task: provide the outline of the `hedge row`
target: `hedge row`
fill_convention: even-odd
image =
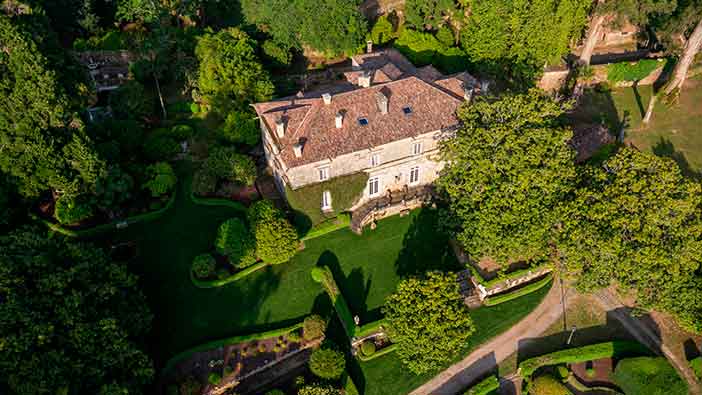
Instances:
[[[371,360],[375,359],[388,354],[395,351],[397,349],[398,345],[399,344],[392,344],[382,349],[377,351],[371,355],[370,356],[366,356],[361,353],[358,353],[357,356],[362,362],[367,362]]]
[[[508,280],[510,280],[522,277],[530,272],[532,272],[546,268],[550,268],[551,264],[545,261],[544,263],[531,267],[523,269],[517,270],[504,274],[500,273],[496,278],[489,280],[485,279],[480,275],[479,271],[471,266],[468,266],[473,276],[479,284],[489,289],[489,288],[502,282]]]
[[[379,320],[371,322],[361,326],[356,326],[354,332],[356,338],[362,338],[372,334],[378,332],[381,326],[387,326],[387,320],[384,318]]]
[[[637,355],[646,355],[650,354],[649,350],[644,346],[637,342],[621,341],[614,341],[610,342],[600,343],[582,347],[562,350],[525,360],[519,364],[519,374],[526,379],[530,378],[537,369],[544,366],[550,366],[568,363],[580,363],[598,359]]]
[[[464,395],[487,395],[496,390],[499,389],[500,384],[497,376],[490,376],[469,389]]]
[[[348,213],[342,213],[335,218],[321,223],[317,225],[312,227],[301,239],[301,241],[310,240],[335,231],[341,229],[349,227],[351,222],[351,215]]]
[[[339,288],[334,279],[332,272],[328,267],[324,266],[325,267],[317,267],[313,268],[311,274],[314,281],[321,283],[329,296],[340,319],[350,340],[354,338],[356,325],[351,312]]]
[[[503,294],[497,296],[489,297],[484,300],[484,306],[493,306],[513,300],[531,293],[536,291],[542,288],[550,283],[553,277],[549,274],[544,277],[544,278],[533,283],[527,285],[515,291]]]
[[[224,279],[208,280],[201,280],[195,277],[191,269],[190,274],[191,280],[194,285],[199,288],[213,288],[220,287],[227,284],[240,280],[253,273],[268,266],[268,263],[264,262],[259,262],[240,271],[236,273],[231,276]]]
[[[342,380],[343,382],[343,388],[345,392],[345,395],[358,395],[360,394],[353,380],[347,372]]]
[[[173,206],[176,196],[177,191],[174,191],[165,206],[158,210],[129,217],[124,219],[82,230],[74,230],[66,228],[60,225],[41,218],[36,217],[51,230],[66,236],[79,238],[84,237],[90,237],[114,230],[119,229],[124,226],[132,225],[137,223],[151,221],[159,218]]]
[[[188,358],[196,353],[205,351],[221,347],[232,344],[236,344],[251,341],[278,337],[286,335],[303,327],[303,321],[300,322],[288,327],[262,332],[230,337],[209,342],[202,344],[177,354],[168,360],[162,372],[165,376],[178,363]]]

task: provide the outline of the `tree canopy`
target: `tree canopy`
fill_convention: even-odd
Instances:
[[[544,258],[548,253],[553,236],[552,230],[559,220],[559,206],[575,186],[576,176],[574,164],[575,153],[568,143],[572,136],[572,131],[560,125],[558,118],[563,112],[564,106],[534,90],[527,94],[508,95],[497,100],[479,99],[471,105],[461,108],[458,113],[462,125],[454,137],[441,143],[442,157],[448,162],[437,183],[448,197],[451,211],[459,221],[461,226],[456,237],[473,258],[491,257],[502,264],[516,260],[533,260]]]
[[[25,227],[0,238],[0,317],[0,346],[3,356],[0,360],[0,387],[6,386],[16,394],[107,393],[139,394],[143,385],[150,383],[154,373],[151,362],[138,343],[148,331],[151,319],[144,297],[138,289],[136,277],[128,272],[124,265],[112,263],[103,251],[90,245],[69,243],[57,237],[48,238],[37,229]]]
[[[410,278],[400,282],[395,293],[387,298],[383,308],[388,324],[388,334],[392,342],[398,344],[397,354],[405,366],[415,374],[422,374],[436,369],[447,363],[465,347],[466,343],[475,329],[472,321],[459,293],[457,278],[455,274],[449,273],[429,272],[425,278]]]
[[[607,286],[614,280],[623,287],[637,292],[638,300],[643,306],[657,308],[675,315],[683,326],[697,332],[702,331],[702,279],[699,274],[702,251],[702,222],[700,211],[702,207],[702,191],[699,183],[684,179],[673,160],[640,152],[633,148],[624,147],[600,168],[587,169],[582,186],[568,209],[569,215],[563,223],[558,244],[562,262],[577,279],[580,289],[589,290]]]

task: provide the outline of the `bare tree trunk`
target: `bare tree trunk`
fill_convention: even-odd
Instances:
[[[702,18],[697,24],[692,34],[685,45],[684,51],[673,72],[673,77],[669,83],[667,84],[664,91],[666,95],[670,95],[676,88],[681,88],[686,78],[690,66],[702,46]]]
[[[163,115],[163,116],[164,121],[167,117],[167,115],[160,87],[160,85],[155,73],[152,73],[153,76],[157,90]]]
[[[589,65],[591,60],[592,54],[597,43],[600,31],[605,19],[605,15],[597,15],[592,21],[589,28],[587,37],[585,41],[584,47],[579,59],[580,63],[584,65]]]
[[[649,102],[647,110],[643,119],[643,123],[646,125],[650,122],[652,115],[658,96],[654,91]]]

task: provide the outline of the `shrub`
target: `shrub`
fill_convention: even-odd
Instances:
[[[54,216],[58,222],[65,225],[75,224],[88,218],[93,215],[93,208],[80,196],[63,195],[55,201]]]
[[[387,15],[383,15],[378,18],[371,31],[369,36],[373,43],[378,44],[383,44],[391,40],[396,37],[396,33],[394,30],[393,24],[389,21]]]
[[[218,178],[222,178],[245,185],[252,185],[256,177],[256,168],[254,162],[250,157],[237,153],[236,150],[230,147],[219,147],[212,150],[204,165],[204,169],[212,173]]]
[[[469,389],[465,395],[487,395],[498,389],[500,385],[497,376],[490,376]]]
[[[650,395],[661,395],[665,394],[676,395],[682,395],[687,394],[687,386],[678,375],[674,368],[670,365],[666,359],[659,357],[638,357],[619,361],[615,369],[613,380],[617,386],[621,388],[625,394]]]
[[[215,191],[217,182],[215,175],[208,171],[204,169],[199,169],[194,173],[192,183],[192,191],[197,195],[204,195],[212,193]]]
[[[644,59],[634,63],[628,62],[623,62],[611,64],[607,66],[607,70],[608,80],[612,82],[631,81],[638,81],[648,76],[656,69],[665,65],[665,62],[652,59]]]
[[[565,365],[559,365],[556,367],[556,371],[560,379],[563,380],[567,379],[570,375],[570,371],[568,369]]]
[[[280,66],[284,66],[289,65],[292,59],[292,55],[289,49],[273,40],[266,40],[262,46],[263,51],[265,55],[276,62]]]
[[[148,166],[146,170],[148,181],[143,184],[143,188],[150,190],[153,197],[157,197],[165,194],[173,190],[177,182],[177,178],[171,165],[165,162],[160,162],[155,164]]]
[[[552,376],[548,375],[543,375],[538,377],[531,383],[530,388],[528,393],[531,395],[570,395],[573,393],[559,381]]]
[[[216,386],[219,385],[222,379],[222,377],[220,373],[216,372],[210,372],[208,375],[208,382],[211,384]]]
[[[190,109],[191,113],[196,114],[200,113],[201,109],[199,104],[197,103],[191,103],[190,105]]]
[[[699,379],[702,380],[702,357],[698,357],[690,361],[690,365],[693,370]]]
[[[290,342],[296,343],[301,341],[301,337],[297,330],[292,332],[290,332],[287,336],[287,340]]]
[[[215,246],[218,252],[229,257],[230,261],[234,266],[242,268],[247,267],[255,263],[254,251],[255,247],[251,233],[241,219],[237,218],[231,218],[220,225],[215,243]]]
[[[171,137],[160,133],[151,133],[146,139],[142,151],[147,158],[154,161],[160,161],[171,160],[176,155],[181,152],[181,147],[179,143]]]
[[[263,200],[255,203],[248,210],[249,223],[252,228],[254,235],[256,252],[256,256],[268,264],[278,264],[286,262],[292,258],[296,253],[299,245],[299,239],[296,231],[279,210],[275,208],[270,201]]]
[[[192,264],[192,270],[195,276],[200,279],[205,279],[211,277],[215,271],[215,267],[216,263],[214,258],[209,254],[202,254],[195,257]]]
[[[154,112],[155,106],[154,97],[146,90],[142,84],[135,80],[131,80],[124,84],[119,88],[111,92],[109,99],[110,106],[116,118],[121,119],[133,119],[140,120]]]
[[[340,391],[336,389],[331,386],[323,384],[310,384],[312,385],[307,385],[299,389],[297,395],[339,395]]]
[[[309,367],[312,373],[323,379],[337,379],[341,376],[345,369],[345,358],[343,353],[330,348],[313,350],[309,362]]]
[[[436,37],[438,41],[446,47],[450,47],[455,45],[455,37],[453,31],[449,26],[445,25],[445,26],[440,27],[436,33]]]
[[[191,126],[187,125],[175,125],[171,130],[171,135],[175,138],[182,141],[188,139],[193,136],[194,132],[193,128]]]
[[[376,351],[376,346],[374,342],[372,341],[364,341],[361,346],[361,350],[362,354],[366,356],[370,356],[374,354]]]
[[[303,336],[305,340],[312,340],[317,339],[323,336],[327,326],[326,322],[321,316],[317,315],[310,315],[304,319],[303,326]]]
[[[261,132],[259,128],[258,122],[252,114],[240,111],[232,111],[227,117],[221,130],[221,137],[228,142],[236,144],[244,144],[250,146],[256,145],[260,140],[261,136]]]

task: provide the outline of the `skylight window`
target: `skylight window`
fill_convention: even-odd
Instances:
[[[359,118],[358,121],[359,125],[364,126],[368,125],[369,122],[367,118]]]
[[[402,110],[405,115],[410,115],[412,112],[412,108],[409,106],[405,106],[407,107],[403,107]]]

